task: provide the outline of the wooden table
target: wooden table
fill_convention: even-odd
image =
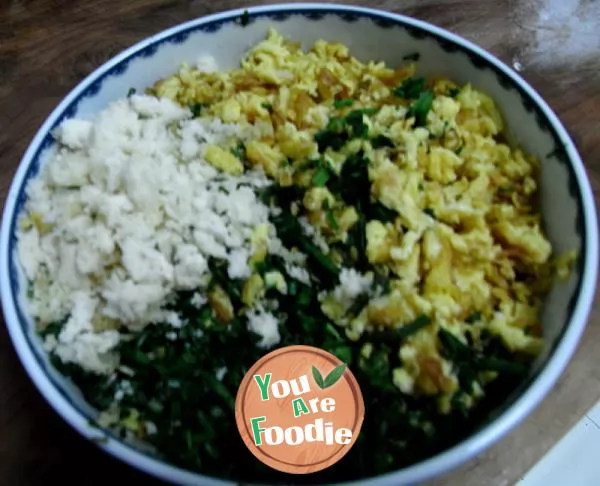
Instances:
[[[127,46],[163,29],[214,11],[250,5],[244,1],[170,0],[3,0],[0,7],[0,192],[3,200],[21,156],[35,131],[61,98],[87,74]],[[413,16],[449,29],[477,43],[519,69],[556,111],[574,138],[586,163],[596,194],[600,185],[600,2],[551,0],[372,0],[359,3]],[[57,480],[63,484],[104,485],[116,479],[138,483],[153,484],[150,479],[110,458],[82,439],[53,412],[30,383],[15,354],[4,327],[0,325],[0,484],[31,485]],[[501,442],[477,459],[433,484],[446,486],[506,485],[515,483],[600,397],[600,367],[596,365],[600,350],[600,316],[596,305],[578,352],[564,376],[547,399],[531,417]]]

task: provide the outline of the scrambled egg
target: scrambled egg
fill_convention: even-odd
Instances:
[[[425,313],[432,323],[403,340],[398,353],[402,365],[393,370],[393,383],[404,393],[440,397],[440,410],[448,410],[448,398],[459,388],[455,369],[442,353],[437,331],[444,328],[463,344],[476,347],[485,333],[499,337],[512,353],[534,356],[543,345],[539,316],[542,300],[554,274],[565,276],[576,254],[553,258],[551,245],[543,232],[535,201],[539,160],[503,142],[504,121],[493,100],[470,85],[460,86],[447,79],[437,78],[420,85],[413,62],[393,70],[380,62],[361,63],[351,56],[346,45],[318,41],[308,52],[271,29],[267,38],[252,49],[239,68],[224,72],[203,72],[184,65],[176,75],[158,82],[152,90],[155,95],[168,97],[184,105],[201,106],[204,114],[252,128],[256,136],[241,153],[211,146],[205,159],[219,169],[234,174],[242,172],[243,162],[259,166],[280,185],[297,185],[307,189],[303,203],[309,222],[323,233],[329,243],[347,240],[348,233],[359,220],[360,210],[342,201],[317,181],[320,168],[305,168],[307,160],[320,159],[330,173],[339,175],[346,158],[359,154],[369,160],[370,198],[395,214],[390,220],[371,219],[365,223],[367,261],[390,278],[391,288],[387,294],[374,296],[358,316],[344,316],[344,306],[332,306],[331,296],[324,300],[324,310],[353,340],[374,329],[403,327]],[[331,143],[320,148],[319,137],[351,117],[359,136],[351,136],[342,144]],[[245,290],[244,299],[253,302],[266,286],[286,291],[282,275],[270,275],[265,283],[255,277]],[[329,210],[337,221],[334,226],[326,215]]]

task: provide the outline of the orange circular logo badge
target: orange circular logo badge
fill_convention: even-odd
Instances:
[[[339,461],[350,449],[358,437],[364,418],[364,402],[358,383],[346,364],[330,353],[314,347],[297,345],[278,349],[264,356],[248,371],[241,384],[236,397],[236,420],[239,431],[247,447],[260,461],[277,470],[293,474],[305,474],[320,471]]]

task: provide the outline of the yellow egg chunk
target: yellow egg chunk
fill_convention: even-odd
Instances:
[[[263,168],[266,174],[274,178],[277,178],[278,172],[281,166],[283,159],[283,155],[276,149],[262,142],[251,140],[246,146],[246,154],[250,162]]]
[[[218,169],[229,174],[236,175],[240,175],[245,171],[241,161],[231,153],[216,145],[210,145],[206,147],[205,156],[206,161]]]
[[[367,247],[366,252],[369,262],[374,264],[386,262],[390,256],[391,242],[391,230],[387,228],[384,224],[376,220],[368,221],[366,228]]]

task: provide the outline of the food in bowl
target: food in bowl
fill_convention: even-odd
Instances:
[[[468,436],[507,392],[522,382],[544,342],[539,310],[554,278],[567,276],[576,253],[555,255],[542,227],[537,201],[539,161],[519,148],[508,146],[501,112],[490,97],[471,86],[417,76],[416,57],[393,69],[380,62],[359,63],[343,44],[319,41],[308,52],[271,29],[266,39],[254,47],[236,70],[221,71],[210,57],[156,82],[145,94],[130,93],[90,119],[67,119],[55,133],[58,148],[29,186],[19,232],[19,257],[29,283],[28,304],[55,365],[79,387],[88,402],[102,412],[97,422],[130,440],[141,440],[172,464],[210,475],[248,481],[278,480],[281,474],[262,465],[247,451],[236,429],[233,409],[236,390],[248,368],[271,348],[303,343],[328,350],[350,365],[361,387],[365,402],[365,420],[359,440],[340,463],[309,478],[356,479],[384,473],[425,459]]]

